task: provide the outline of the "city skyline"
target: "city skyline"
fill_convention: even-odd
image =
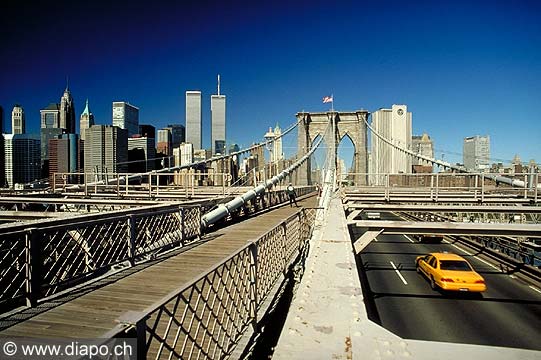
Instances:
[[[9,4],[2,7],[22,10],[24,21],[20,25],[12,19],[2,19],[7,30],[1,36],[2,43],[15,54],[0,60],[5,81],[0,82],[0,104],[8,115],[16,102],[24,107],[28,134],[39,131],[39,110],[46,104],[55,100],[65,87],[65,77],[69,76],[76,111],[81,111],[88,97],[97,124],[112,124],[111,101],[123,100],[141,107],[140,123],[163,127],[170,123],[185,124],[185,91],[194,88],[202,91],[203,147],[210,148],[210,96],[215,90],[215,75],[221,73],[224,85],[222,92],[228,95],[227,141],[246,145],[255,140],[251,134],[261,134],[278,122],[284,128],[295,121],[294,114],[299,111],[324,111],[329,109],[320,97],[333,93],[337,111],[350,111],[363,108],[373,112],[394,103],[405,103],[415,114],[413,134],[428,133],[435,142],[435,154],[438,159],[445,152],[445,161],[460,162],[463,137],[490,134],[492,162],[498,159],[510,161],[517,152],[525,162],[532,158],[540,162],[541,152],[536,141],[541,133],[536,97],[541,88],[540,26],[536,20],[540,13],[539,3],[527,1],[514,3],[494,2],[488,7],[478,3],[455,2],[439,4],[413,3],[408,8],[392,0],[362,5],[340,1],[330,6],[322,2],[302,2],[292,5],[230,4],[168,5],[160,6],[139,2],[119,3],[108,9],[99,1],[93,4],[62,4],[46,9],[47,5]],[[44,59],[39,50],[60,38],[68,25],[75,41],[60,50],[56,60]],[[68,23],[37,31],[38,15],[54,10],[68,14]],[[88,32],[85,21],[73,15],[86,12],[97,16],[101,25],[94,33]],[[139,28],[133,25],[122,27],[124,21],[113,14],[123,7],[144,25]],[[126,38],[126,52],[118,55],[107,40],[120,35]],[[223,34],[221,42],[215,46],[211,35],[219,29]],[[376,14],[386,26],[371,29]],[[328,55],[340,52],[346,56]]]

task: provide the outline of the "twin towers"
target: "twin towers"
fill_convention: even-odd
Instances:
[[[226,153],[226,96],[220,93],[220,74],[217,77],[217,94],[211,96],[211,147],[212,155]],[[202,96],[201,91],[190,90],[186,92],[186,142],[192,144],[195,151],[203,148],[202,143]]]

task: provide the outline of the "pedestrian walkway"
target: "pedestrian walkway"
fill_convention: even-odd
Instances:
[[[155,263],[131,274],[117,279],[110,280],[108,285],[96,288],[89,292],[77,291],[82,296],[72,295],[73,299],[64,303],[62,299],[54,301],[56,307],[20,322],[16,321],[17,315],[11,317],[16,324],[0,332],[0,337],[21,336],[39,338],[96,338],[101,337],[117,325],[117,319],[127,312],[142,312],[175,290],[181,287],[207,271],[211,267],[227,258],[246,245],[247,241],[257,239],[300,209],[295,207],[290,207],[286,205],[209,234],[208,239],[200,244],[178,254]],[[297,200],[300,207],[316,207],[316,196]]]

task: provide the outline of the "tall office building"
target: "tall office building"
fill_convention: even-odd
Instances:
[[[412,151],[417,154],[430,158],[434,158],[434,151],[433,142],[428,134],[424,133],[423,135],[419,136],[412,136]],[[430,162],[425,161],[414,157],[412,164],[415,165],[430,165]]]
[[[168,156],[172,155],[172,135],[170,130],[168,129],[161,129],[157,131],[156,148],[156,152],[161,155],[164,156]]]
[[[164,129],[168,129],[171,133],[172,140],[172,144],[173,148],[176,148],[180,146],[180,144],[185,142],[185,129],[184,125],[178,124],[170,124]]]
[[[60,104],[51,103],[45,108],[40,110],[41,127],[40,131],[41,147],[41,177],[46,179],[49,175],[49,140],[57,137],[67,130],[61,126],[60,117]]]
[[[80,134],[81,140],[85,141],[85,130],[89,128],[95,124],[93,112],[92,114],[91,110],[90,112],[88,99],[87,98],[85,108],[81,114],[80,117]]]
[[[226,140],[226,96],[220,94],[220,75],[218,75],[217,90],[217,95],[211,95],[211,138],[212,154],[225,154]]]
[[[60,105],[55,103],[51,103],[45,108],[40,110],[41,129],[50,128],[61,128],[60,123]]]
[[[49,158],[49,140],[60,137],[64,133],[64,129],[60,128],[40,128],[41,152],[41,177],[45,178],[49,177],[49,163],[50,165]]]
[[[372,184],[379,185],[384,185],[385,178],[385,174],[408,173],[412,172],[412,166],[411,157],[386,143],[374,134],[375,131],[381,136],[391,141],[399,147],[411,150],[412,146],[412,113],[408,112],[406,105],[392,105],[392,109],[380,109],[372,114],[372,129],[374,130],[371,137],[371,153],[372,159],[370,172],[372,176],[369,177]]]
[[[105,125],[94,125],[85,130],[84,153],[84,169],[86,174],[97,173],[121,173],[127,171],[128,149],[128,131],[115,126]]]
[[[5,132],[4,121],[4,111],[2,106],[0,106],[0,188],[3,188],[5,185],[5,163],[4,140],[3,133]]]
[[[156,135],[156,130],[154,126],[146,124],[143,124],[139,125],[139,134],[143,137],[147,137],[155,139]]]
[[[25,128],[25,116],[24,109],[18,104],[16,104],[13,108],[12,112],[11,121],[11,133],[14,134],[24,134],[26,129]]]
[[[75,112],[74,102],[70,91],[67,85],[66,88],[62,96],[60,101],[59,112],[60,112],[59,119],[59,127],[65,130],[66,133],[76,133]]]
[[[129,172],[147,172],[155,169],[155,161],[156,155],[155,142],[155,138],[139,136],[137,137],[128,138],[128,148]]]
[[[202,114],[201,91],[186,91],[186,142],[193,144],[195,150],[202,149]]]
[[[28,183],[40,178],[40,139],[38,135],[22,134],[7,134],[4,136],[5,142],[5,155],[6,179],[8,187],[12,187],[17,183]]]
[[[126,129],[128,132],[128,138],[139,133],[139,108],[136,107],[126,102],[113,102],[112,107],[113,120],[112,121],[113,126],[116,126],[122,129]]]
[[[483,136],[475,135],[477,136],[468,137],[464,138],[463,147],[463,161],[464,165],[467,170],[472,171],[484,172],[488,170],[490,166],[490,139],[489,135]]]
[[[51,186],[53,182],[53,173],[75,173],[80,171],[82,161],[80,148],[81,146],[80,136],[77,134],[62,134],[55,138],[50,139],[48,147],[49,149],[49,179]],[[76,178],[77,176],[73,175],[71,180]],[[54,180],[58,181],[61,179],[57,178]]]

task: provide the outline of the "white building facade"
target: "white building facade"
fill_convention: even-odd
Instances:
[[[112,107],[112,124],[122,129],[126,129],[128,132],[128,138],[139,133],[139,108],[132,105],[126,102],[121,102],[113,102]]]
[[[371,137],[371,164],[369,180],[372,185],[385,185],[385,174],[412,173],[412,160],[410,156],[403,152],[388,144],[377,136],[374,132],[391,142],[398,147],[410,150],[412,149],[412,113],[407,111],[407,105],[392,105],[391,109],[380,109],[373,113],[371,126],[373,130]]]
[[[12,112],[11,121],[12,129],[11,133],[14,134],[24,134],[25,132],[25,116],[24,109],[19,105],[15,105],[13,108]]]
[[[485,172],[490,168],[490,139],[489,135],[483,136],[475,135],[477,136],[468,137],[464,138],[463,147],[463,162],[466,169],[470,171]]]
[[[186,142],[193,144],[194,149],[197,150],[202,149],[202,114],[201,91],[186,91]]]

